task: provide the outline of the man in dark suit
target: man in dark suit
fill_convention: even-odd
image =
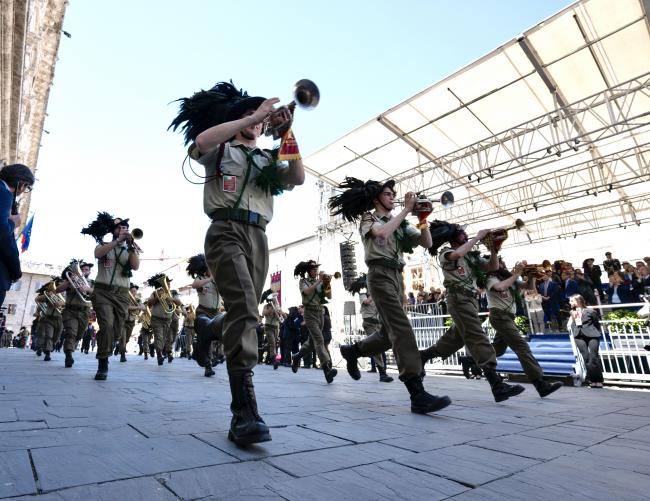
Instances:
[[[543,280],[538,286],[538,291],[542,296],[542,306],[544,313],[544,320],[546,324],[550,323],[553,330],[558,330],[561,325],[561,321],[559,316],[560,308],[560,285],[552,280],[552,270],[546,270]]]
[[[14,230],[22,224],[17,208],[16,198],[25,192],[30,191],[34,181],[34,176],[29,168],[21,164],[11,164],[3,167],[0,171],[0,307],[4,301],[6,292],[10,288],[12,283],[20,278],[22,274],[21,270],[18,250],[15,239]]]
[[[612,257],[612,252],[605,252],[606,259],[603,263],[603,268],[610,276],[613,272],[621,270],[621,264],[619,260]]]
[[[600,297],[601,302],[604,302],[605,298],[605,294],[603,290],[601,277],[602,273],[600,266],[594,264],[595,260],[593,258],[589,258],[583,261],[583,267],[584,277],[586,281],[591,283],[593,289],[597,290]]]

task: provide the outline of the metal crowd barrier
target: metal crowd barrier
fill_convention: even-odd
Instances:
[[[650,384],[650,352],[643,348],[650,345],[650,327],[648,321],[640,319],[618,319],[616,320],[601,320],[602,337],[599,351],[605,382],[637,384]],[[434,344],[446,332],[445,321],[451,317],[443,314],[436,304],[407,305],[406,310],[415,334],[418,347],[422,349]],[[457,358],[466,354],[462,348],[455,354],[444,360],[436,359],[426,365],[426,370],[448,374],[462,374],[462,368]],[[576,358],[576,379],[584,380],[586,374],[583,361],[571,338],[572,345]],[[624,305],[604,305],[593,307],[602,310],[603,315],[610,311],[620,309],[637,309],[644,303],[635,303]],[[493,339],[494,333],[488,321],[486,312],[481,314],[483,328],[488,338]],[[362,331],[347,334],[343,343],[351,343],[361,340],[364,336]],[[387,354],[389,364],[394,364],[394,358],[390,350]]]

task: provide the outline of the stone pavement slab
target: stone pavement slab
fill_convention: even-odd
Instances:
[[[363,373],[360,381],[351,380],[343,368],[331,386],[324,382],[321,371],[301,370],[295,375],[287,368],[256,367],[254,379],[260,412],[271,427],[272,442],[239,448],[228,440],[230,393],[224,367],[220,365],[214,378],[205,378],[195,362],[178,359],[161,367],[129,353],[126,365],[112,359],[107,382],[93,381],[96,364],[93,356],[77,354],[73,369],[63,368],[63,354],[55,354],[52,363],[45,363],[29,351],[0,349],[0,499],[67,500],[122,500],[313,499],[317,500],[412,499],[526,499],[586,499],[647,499],[650,485],[650,392],[565,388],[542,400],[528,383],[523,394],[500,404],[494,402],[486,382],[453,377],[428,376],[423,383],[433,393],[450,395],[454,404],[438,413],[426,416],[411,414],[407,391],[400,382],[378,383],[376,375]]]
[[[28,451],[24,450],[0,453],[0,498],[21,495],[21,494],[32,493],[36,491],[36,486],[31,467]]]

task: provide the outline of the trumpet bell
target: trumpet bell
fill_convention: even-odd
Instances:
[[[136,228],[131,231],[131,235],[134,240],[138,240],[142,238],[143,236],[143,232],[141,229],[137,228]]]
[[[294,98],[297,105],[304,109],[313,109],[318,105],[320,98],[320,93],[318,88],[314,82],[308,79],[300,79],[294,86],[293,93],[294,91]]]
[[[454,198],[453,193],[449,191],[446,191],[442,193],[442,194],[439,201],[444,209],[447,209],[452,207],[454,203]]]
[[[526,226],[522,219],[516,219],[515,222],[515,228],[520,231],[524,230]]]

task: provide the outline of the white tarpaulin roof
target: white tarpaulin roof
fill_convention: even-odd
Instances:
[[[489,227],[507,225],[517,217],[525,220],[533,238],[540,240],[596,231],[625,224],[650,221],[650,49],[649,0],[597,0],[584,0],[576,3],[465,68],[389,110],[304,160],[310,173],[335,186],[348,175],[363,179],[397,179],[401,190],[423,191],[433,196],[450,189],[457,200],[453,209],[435,212],[434,217],[473,224],[490,221]]]

